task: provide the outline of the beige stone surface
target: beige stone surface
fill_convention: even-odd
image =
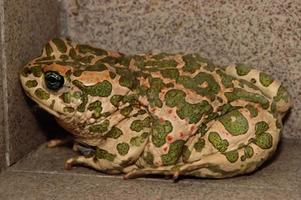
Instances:
[[[62,20],[64,27],[63,34],[77,41],[90,44],[108,49],[117,50],[128,53],[146,52],[152,50],[174,52],[182,51],[189,52],[201,52],[201,55],[213,60],[216,64],[225,65],[232,63],[244,63],[269,73],[285,83],[294,99],[294,108],[289,116],[283,133],[284,137],[301,139],[301,80],[301,53],[301,0],[280,0],[276,1],[270,0],[247,0],[226,1],[222,0],[208,1],[173,0],[133,0],[123,1],[113,0],[109,1],[95,0],[76,1],[72,0],[63,0],[65,11]]]
[[[65,160],[74,155],[70,148],[65,147],[61,147],[50,149],[45,147],[45,144],[36,151],[30,154],[8,170],[0,175],[0,199],[105,199],[193,199],[212,200],[216,199],[233,200],[239,199],[274,200],[297,200],[301,199],[301,172],[299,154],[301,148],[301,144],[300,140],[284,139],[280,146],[275,157],[258,171],[250,175],[218,180],[210,179],[198,179],[186,177],[182,178],[176,183],[163,177],[156,176],[140,178],[131,180],[123,180],[121,176],[106,175],[88,168],[81,167],[77,167],[69,171],[64,170],[63,167]]]

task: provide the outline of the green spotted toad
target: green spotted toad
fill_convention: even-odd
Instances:
[[[195,54],[172,54],[168,53],[129,55],[75,43],[67,39],[55,38],[45,45],[42,55],[29,62],[23,69],[20,77],[25,93],[41,107],[53,115],[59,124],[74,135],[75,140],[79,145],[82,155],[66,160],[66,167],[70,168],[75,165],[84,165],[109,174],[124,173],[125,179],[150,174],[160,174],[171,175],[176,179],[180,174],[199,177],[222,178],[249,173],[255,170],[275,152],[279,140],[283,117],[291,105],[291,98],[286,89],[269,75],[241,64],[218,68],[211,62]]]

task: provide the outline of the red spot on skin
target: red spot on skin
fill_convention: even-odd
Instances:
[[[166,152],[168,147],[166,146],[162,149]]]
[[[172,112],[172,110],[168,110],[168,114],[171,114]]]
[[[191,126],[190,131],[193,131],[195,128],[195,126]]]
[[[150,110],[151,112],[155,112],[156,110],[156,108],[151,108]]]
[[[163,118],[159,118],[161,124],[162,122],[163,124],[164,120]]]
[[[169,135],[167,137],[167,141],[170,142],[173,140],[173,136]]]
[[[183,136],[185,136],[183,132],[180,132],[180,137],[183,138],[185,137]]]

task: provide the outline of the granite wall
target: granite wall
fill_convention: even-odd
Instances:
[[[74,40],[113,50],[117,50],[127,53],[134,53],[155,50],[173,52],[181,51],[192,52],[200,52],[204,56],[213,60],[216,64],[225,65],[232,63],[244,63],[269,73],[279,80],[283,81],[294,98],[294,107],[288,118],[283,133],[284,137],[301,139],[301,122],[300,124],[301,106],[300,100],[301,94],[301,41],[301,0],[295,0],[238,0],[232,1],[218,0],[210,1],[192,0],[110,0],[106,1],[100,0],[87,0],[83,1],[69,0],[62,0],[65,10],[61,19],[64,26],[63,35],[68,36]]]
[[[59,3],[52,0],[26,0],[26,2],[22,0],[0,0],[1,18],[1,57],[0,96],[0,118],[1,122],[0,127],[0,168],[15,162],[45,140],[46,136],[39,124],[36,117],[31,109],[27,100],[21,89],[18,76],[19,71],[24,64],[41,53],[41,46],[51,38],[59,34]],[[5,154],[7,158],[5,163]]]

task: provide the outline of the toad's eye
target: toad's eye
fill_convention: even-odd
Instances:
[[[61,88],[64,84],[64,77],[59,74],[58,72],[52,71],[47,71],[45,74],[45,82],[48,89],[53,90],[57,90]]]

